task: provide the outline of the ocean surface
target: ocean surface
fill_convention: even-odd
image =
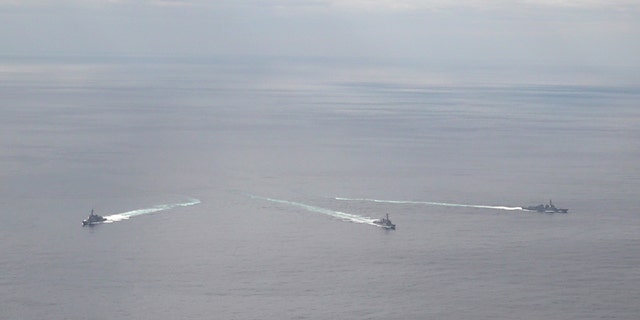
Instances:
[[[318,319],[638,319],[640,309],[640,85],[633,70],[598,68],[489,67],[393,64],[343,60],[254,58],[80,57],[0,57],[0,319]],[[569,210],[569,214],[544,214],[520,209],[550,201]],[[81,222],[93,210],[109,219],[108,223],[82,228]],[[384,230],[371,223],[388,212],[398,230]]]

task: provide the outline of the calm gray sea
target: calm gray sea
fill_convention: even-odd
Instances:
[[[0,313],[2,319],[312,319],[637,319],[640,314],[640,82],[630,81],[635,71],[597,68],[488,67],[378,64],[372,62],[251,58],[86,57],[24,58],[3,56],[0,62]],[[545,214],[523,211],[518,208],[550,201],[569,210],[569,214]],[[91,209],[110,218],[110,223],[84,228],[81,223]],[[370,223],[388,212],[398,230],[388,232]]]

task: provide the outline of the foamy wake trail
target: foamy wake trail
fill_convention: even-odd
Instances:
[[[257,196],[253,195],[249,195],[251,198],[269,201],[271,202],[283,204],[301,208],[311,212],[321,213],[330,216],[340,219],[340,220],[357,223],[368,224],[378,226],[372,222],[377,219],[364,216],[336,211],[324,208],[309,205],[301,203],[283,200],[264,197]]]
[[[126,212],[103,216],[107,219],[104,223],[111,223],[128,219],[132,217],[147,214],[163,211],[169,210],[178,207],[185,207],[199,204],[201,201],[197,199],[192,199],[188,202],[169,204],[165,204],[157,205],[153,207],[134,210]]]
[[[420,204],[442,206],[456,207],[479,208],[484,209],[505,210],[509,211],[520,210],[524,209],[521,207],[496,206],[482,205],[460,204],[438,202],[422,201],[414,201],[392,200],[369,199],[365,198],[348,198],[336,197],[335,200],[348,201],[364,201],[381,203],[404,204]]]

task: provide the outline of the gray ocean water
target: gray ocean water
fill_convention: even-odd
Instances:
[[[172,59],[161,57],[95,57],[21,58],[4,56],[0,72],[0,319],[629,319],[640,316],[640,107],[640,87],[625,71],[582,69],[506,69],[388,65],[351,61],[234,58]],[[543,214],[518,209],[550,201],[569,210],[569,214]],[[114,220],[91,228],[80,225],[91,209]],[[370,223],[388,212],[398,230],[388,232]]]

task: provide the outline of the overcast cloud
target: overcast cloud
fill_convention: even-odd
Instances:
[[[259,55],[422,60],[471,62],[501,62],[565,63],[640,66],[640,6],[637,1],[623,0],[525,0],[521,1],[481,0],[450,1],[436,0],[246,0],[220,1],[186,0],[20,0],[0,0],[0,19],[4,22],[0,34],[0,54],[71,54],[240,55],[252,56]]]

